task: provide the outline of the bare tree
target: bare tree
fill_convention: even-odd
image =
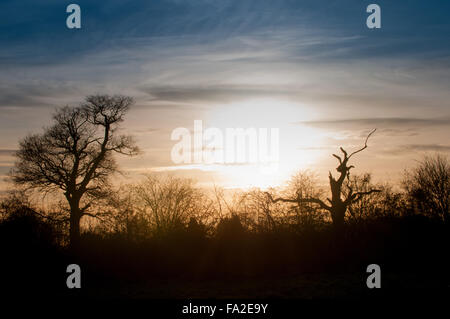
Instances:
[[[418,166],[405,174],[403,185],[410,199],[423,213],[437,216],[445,222],[450,221],[450,215],[449,211],[450,203],[450,163],[447,157],[437,153],[435,156],[427,156],[420,162]]]
[[[330,171],[329,174],[329,179],[331,194],[331,199],[327,198],[328,204],[317,197],[304,197],[300,191],[295,198],[282,198],[282,197],[274,199],[270,193],[267,193],[272,202],[276,202],[280,201],[284,202],[295,203],[300,206],[303,203],[314,203],[318,205],[322,208],[330,212],[333,224],[336,228],[340,228],[344,224],[345,214],[348,208],[351,204],[359,201],[364,196],[376,192],[380,192],[380,190],[374,189],[366,191],[354,192],[350,183],[348,183],[348,188],[345,195],[343,191],[344,182],[350,178],[350,170],[355,167],[352,165],[348,165],[348,162],[352,156],[366,149],[368,140],[375,131],[374,129],[367,136],[363,147],[355,151],[349,155],[342,147],[340,149],[343,154],[343,157],[333,154],[334,157],[339,161],[339,165],[336,169],[339,174],[338,178],[335,178]]]
[[[384,217],[388,215],[393,216],[395,212],[393,211],[389,211],[392,206],[389,198],[396,195],[392,193],[391,187],[387,184],[373,184],[371,173],[364,173],[360,175],[354,174],[345,183],[345,188],[344,192],[346,197],[348,189],[360,192],[367,192],[375,188],[381,191],[371,196],[366,196],[348,206],[349,215],[348,216],[348,221],[355,223],[360,223],[373,218]],[[398,196],[394,199],[400,204],[400,199]],[[395,211],[399,212],[401,208],[397,207]]]
[[[125,184],[114,190],[112,194],[108,196],[106,204],[102,209],[111,212],[106,220],[97,226],[96,224],[96,230],[106,233],[110,232],[121,236],[129,241],[146,239],[150,234],[149,222],[147,217],[140,207],[140,200],[137,195],[137,186],[133,184]]]
[[[113,154],[117,153],[130,156],[137,154],[138,150],[130,136],[117,134],[117,128],[133,101],[131,97],[121,96],[95,95],[86,97],[85,103],[78,107],[66,107],[59,109],[53,117],[54,123],[51,127],[45,128],[44,134],[36,134],[25,137],[20,143],[20,147],[16,154],[18,159],[11,173],[14,182],[46,193],[58,191],[62,191],[70,207],[70,242],[73,247],[78,246],[80,237],[80,221],[83,216],[100,217],[100,213],[88,212],[93,202],[106,196],[110,188],[109,177],[118,170]]]
[[[242,193],[235,211],[239,213],[241,219],[248,221],[248,228],[262,232],[267,232],[275,230],[278,226],[278,222],[276,219],[277,212],[273,204],[265,194],[265,192],[258,189],[252,189]]]
[[[300,171],[293,175],[288,183],[286,191],[288,195],[287,198],[322,198],[324,191],[318,186],[318,182],[316,174],[308,170],[304,171]],[[307,229],[311,230],[316,226],[320,225],[324,218],[323,210],[321,210],[314,202],[304,202],[302,201],[290,206],[289,210],[293,215],[295,225],[304,230]]]
[[[191,217],[197,217],[203,208],[202,204],[205,200],[200,190],[194,187],[194,182],[190,179],[178,178],[170,175],[162,176],[158,176],[154,174],[148,174],[143,182],[136,187],[136,195],[138,199],[142,204],[141,210],[148,216],[149,222],[153,225],[156,232],[160,234],[164,234],[185,226]]]

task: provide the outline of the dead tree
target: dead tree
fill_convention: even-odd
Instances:
[[[348,183],[348,191],[346,195],[343,194],[343,185],[345,180],[350,178],[350,170],[355,166],[347,164],[351,157],[367,148],[367,144],[369,137],[377,130],[375,129],[370,132],[366,138],[364,146],[360,149],[355,151],[349,155],[341,146],[340,149],[343,154],[343,157],[333,154],[332,155],[339,161],[339,165],[336,169],[339,174],[338,178],[335,178],[330,171],[329,174],[329,179],[331,194],[331,199],[327,198],[327,203],[318,198],[303,198],[301,192],[298,193],[297,198],[273,198],[271,194],[267,192],[266,193],[272,202],[275,203],[280,201],[283,202],[294,203],[300,206],[303,203],[315,203],[325,210],[330,212],[333,224],[338,230],[343,226],[346,212],[351,204],[359,201],[363,196],[380,191],[381,190],[373,189],[363,192],[353,192],[353,190],[350,183]]]

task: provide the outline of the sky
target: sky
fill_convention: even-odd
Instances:
[[[38,133],[51,124],[51,116],[58,107],[79,104],[89,94],[123,94],[133,96],[136,102],[123,122],[123,131],[135,136],[143,153],[134,158],[119,158],[120,166],[130,180],[147,172],[168,172],[196,179],[200,185],[218,185],[229,188],[280,186],[294,171],[310,169],[325,179],[329,170],[336,168],[336,159],[331,156],[342,146],[350,151],[361,147],[368,132],[378,128],[369,141],[369,147],[354,158],[355,173],[371,172],[376,180],[400,180],[404,169],[411,167],[425,154],[450,153],[450,36],[450,1],[381,1],[207,0],[121,1],[1,0],[0,5],[0,176],[4,177],[11,168],[19,141],[30,133]],[[279,128],[279,149],[278,170],[267,174],[262,174],[258,166],[250,163],[209,165],[205,164],[175,164],[171,157],[171,151],[177,142],[170,139],[172,133],[178,126],[193,130],[195,120],[201,120],[205,128],[214,127],[224,132],[229,128]],[[367,7],[372,2],[381,7],[381,29],[370,29],[366,27]],[[68,29],[66,8],[71,2],[81,6],[81,29]],[[0,192],[9,186],[0,182]]]

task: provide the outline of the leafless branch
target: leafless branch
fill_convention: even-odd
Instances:
[[[296,199],[281,198],[281,197],[274,199],[270,193],[266,192],[264,193],[268,196],[272,203],[283,202],[294,203],[298,204],[299,203],[314,203],[320,205],[320,207],[324,209],[329,210],[332,208],[326,204],[321,200],[317,198],[303,198],[299,197]]]
[[[348,156],[348,160],[349,159],[354,155],[358,153],[367,148],[367,144],[368,140],[372,134],[376,131],[376,128],[370,132],[366,138],[365,142],[364,147],[363,147],[360,149],[350,154],[350,156]],[[342,151],[342,148],[341,149]]]

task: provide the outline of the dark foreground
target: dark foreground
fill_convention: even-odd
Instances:
[[[221,237],[204,237],[185,232],[171,234],[163,238],[151,238],[144,241],[129,241],[119,236],[106,237],[92,234],[85,234],[82,245],[76,253],[58,245],[52,244],[51,238],[47,238],[45,230],[32,223],[3,223],[0,228],[2,251],[2,293],[4,297],[27,299],[47,298],[78,299],[177,299],[181,301],[189,299],[266,299],[270,300],[293,299],[316,300],[409,300],[413,299],[444,300],[450,296],[449,251],[450,244],[448,226],[422,217],[376,221],[361,225],[349,227],[339,234],[328,228],[308,233],[292,233],[286,232],[263,234],[244,232],[232,232]],[[67,274],[66,269],[69,264],[78,264],[81,268],[81,289],[69,289],[66,285]],[[369,289],[365,283],[369,274],[365,271],[369,264],[378,264],[381,268],[381,289]]]

